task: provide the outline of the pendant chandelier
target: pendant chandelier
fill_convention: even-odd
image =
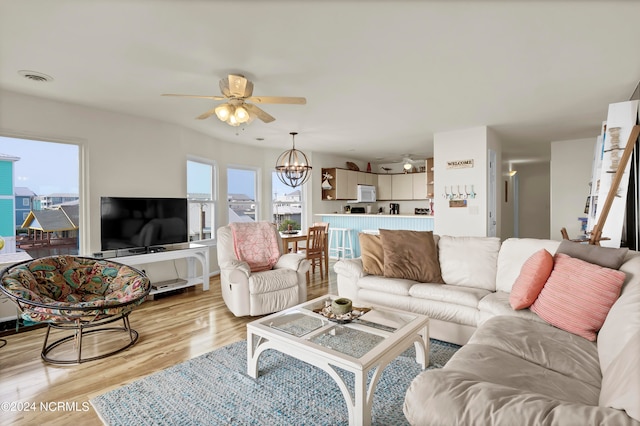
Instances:
[[[295,146],[295,136],[298,132],[291,132],[293,145],[292,149],[284,152],[277,158],[275,169],[279,180],[288,186],[295,188],[304,184],[310,178],[312,168],[309,164],[307,157],[303,152],[296,149]]]

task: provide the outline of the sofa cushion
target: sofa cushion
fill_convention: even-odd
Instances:
[[[535,301],[546,282],[553,268],[553,256],[545,249],[540,249],[531,256],[522,266],[521,271],[512,288],[510,295],[510,303],[513,309],[516,310],[527,308]]]
[[[528,258],[541,249],[546,249],[550,254],[554,254],[560,243],[559,241],[528,238],[509,238],[502,243],[498,257],[497,267],[496,288],[497,290],[510,293],[513,285],[520,273],[523,265]]]
[[[438,283],[442,281],[436,246],[431,231],[392,230],[380,229],[380,236],[384,253],[384,276],[392,278],[403,278],[428,283]]]
[[[627,292],[640,291],[640,251],[629,251],[622,265],[618,269],[626,274],[626,278],[621,291],[621,296]]]
[[[556,252],[565,254],[571,257],[604,267],[618,270],[623,263],[629,248],[611,248],[588,244],[577,244],[568,240],[563,240],[560,244]]]
[[[364,272],[369,274],[384,276],[384,253],[381,240],[379,235],[368,234],[364,233],[359,233],[359,240],[362,263]]]
[[[431,284],[419,283],[413,285],[409,290],[409,294],[413,297],[420,299],[424,299],[454,303],[475,308],[477,308],[480,300],[491,292],[487,290],[469,287],[456,286],[443,284]]]
[[[553,425],[557,426],[574,425],[598,425],[637,426],[639,425],[622,411],[609,408],[564,401],[532,392],[525,388],[518,388],[489,382],[472,374],[444,369],[426,370],[413,380],[406,393],[403,411],[410,425],[481,425],[485,426],[520,425]]]
[[[290,288],[297,288],[298,284],[298,278],[297,274],[294,270],[282,268],[253,273],[249,278],[249,292],[251,295],[271,293]]]
[[[388,307],[401,310],[422,314],[427,316],[432,319],[475,327],[478,321],[478,315],[479,311],[475,308],[452,303],[422,299],[409,296],[403,296],[395,294],[384,293],[366,288],[360,288],[357,295],[357,302],[363,304],[369,304]]]
[[[529,393],[539,395],[558,400],[589,405],[597,405],[600,389],[598,385],[593,385],[526,359],[516,354],[512,354],[490,344],[468,343],[455,353],[445,366],[443,370],[450,371],[463,372],[468,376],[486,382],[519,390],[525,390]],[[530,341],[529,343],[539,343],[544,335]],[[563,348],[558,346],[555,351],[561,356]],[[576,365],[572,364],[575,369],[579,370]]]
[[[640,329],[638,329],[634,335],[629,339],[626,345],[609,367],[604,373],[600,392],[599,405],[625,411],[632,418],[640,422],[640,361],[638,355],[640,352]]]
[[[361,288],[372,290],[387,294],[392,294],[404,296],[408,296],[410,288],[417,282],[412,280],[397,278],[390,278],[374,275],[367,275],[359,279],[358,286]]]
[[[497,291],[488,294],[479,302],[478,307],[480,311],[480,317],[478,325],[482,324],[490,318],[503,315],[520,318],[547,324],[544,320],[534,313],[529,309],[514,310],[511,306],[509,300],[511,294],[501,291]]]
[[[495,291],[496,287],[496,267],[500,242],[500,238],[488,237],[463,237],[441,236],[438,244],[440,264],[443,281],[448,284],[480,288]]]
[[[538,297],[530,309],[551,324],[592,341],[596,339],[596,333],[600,330],[611,307],[618,297],[625,278],[624,272],[602,267],[560,253],[555,255],[554,269]]]
[[[551,326],[546,323],[508,316],[496,316],[485,322],[474,334],[470,339],[468,344],[491,346],[504,352],[523,359],[528,362],[559,373],[564,376],[584,383],[596,389],[600,388],[601,376],[598,352],[596,344],[580,337]]]
[[[640,421],[640,356],[640,295],[640,291],[636,288],[631,291],[625,292],[612,307],[598,336],[598,353],[603,377],[602,381],[599,405],[624,410],[636,420]]]

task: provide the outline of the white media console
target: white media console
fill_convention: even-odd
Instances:
[[[209,246],[190,243],[182,246],[154,252],[119,256],[105,256],[105,257],[117,262],[131,266],[135,266],[149,263],[153,263],[171,260],[183,259],[187,259],[187,277],[161,282],[151,282],[153,287],[150,293],[151,295],[188,287],[201,283],[204,291],[209,291]],[[200,262],[202,269],[202,275],[196,275],[196,261]]]

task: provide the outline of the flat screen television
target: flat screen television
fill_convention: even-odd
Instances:
[[[148,251],[151,247],[161,249],[163,245],[188,242],[188,206],[186,198],[145,198],[123,197],[101,197],[101,212],[100,216],[101,230],[101,247],[102,251],[125,249],[144,249],[136,251]]]

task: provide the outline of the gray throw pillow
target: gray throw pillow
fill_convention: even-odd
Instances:
[[[562,253],[575,258],[604,267],[618,270],[624,261],[629,248],[611,248],[594,245],[576,243],[568,240],[563,240],[555,253]]]

